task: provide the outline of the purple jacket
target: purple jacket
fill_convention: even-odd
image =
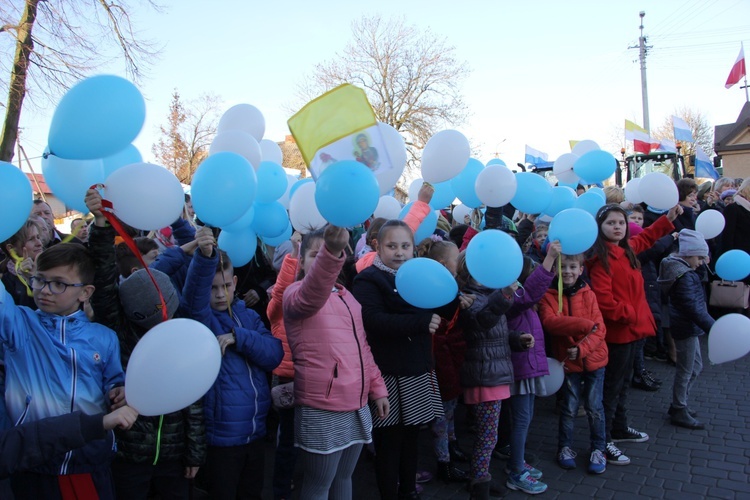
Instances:
[[[555,276],[552,272],[548,272],[542,265],[538,265],[525,281],[524,288],[525,292],[522,297],[516,297],[510,310],[506,313],[509,329],[525,333],[530,333],[534,336],[535,342],[534,348],[523,352],[512,352],[512,360],[514,372],[514,379],[517,381],[549,374],[544,338],[544,334],[540,319],[534,308],[545,294]]]

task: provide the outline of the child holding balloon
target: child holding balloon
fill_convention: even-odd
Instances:
[[[562,400],[560,411],[558,439],[558,464],[565,469],[574,469],[576,454],[572,447],[575,420],[581,399],[587,414],[590,433],[590,451],[588,473],[599,474],[605,472],[607,463],[605,455],[606,441],[604,409],[602,401],[605,370],[608,359],[607,345],[605,341],[606,329],[597,301],[596,295],[582,278],[584,255],[574,255],[560,255],[561,273],[540,302],[539,311],[543,327],[550,336],[551,353],[553,357],[564,364],[565,378],[561,388]],[[558,280],[562,281],[562,297],[558,292]]]
[[[614,465],[629,465],[630,459],[614,444],[618,442],[643,442],[649,439],[648,434],[636,430],[628,425],[626,408],[627,388],[631,380],[638,339],[655,335],[656,326],[646,298],[643,278],[636,255],[651,246],[660,238],[674,231],[673,221],[683,210],[678,204],[631,240],[626,211],[618,205],[610,204],[599,209],[596,218],[598,233],[589,258],[586,262],[592,286],[597,298],[607,331],[606,336],[609,358],[605,375],[603,394],[607,440],[606,449],[607,462]]]

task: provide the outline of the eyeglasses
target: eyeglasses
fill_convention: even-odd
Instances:
[[[68,287],[77,287],[75,288],[86,286],[86,284],[82,283],[71,284],[53,280],[47,280],[38,276],[32,276],[29,281],[30,285],[33,290],[42,291],[48,285],[51,293],[57,295],[64,293]]]

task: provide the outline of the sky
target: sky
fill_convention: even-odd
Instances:
[[[406,22],[445,38],[469,67],[462,90],[470,114],[464,123],[449,125],[468,136],[480,160],[485,162],[498,155],[509,164],[523,161],[525,143],[548,154],[551,160],[569,151],[568,140],[592,139],[619,158],[618,135],[622,136],[624,118],[643,124],[638,50],[627,48],[639,44],[639,11],[645,11],[644,33],[652,47],[647,58],[648,95],[652,130],[683,105],[701,111],[712,125],[735,122],[746,97],[738,85],[726,91],[724,83],[744,41],[750,47],[750,2],[743,0],[554,1],[468,0],[461,2],[437,0],[386,0],[358,3],[322,0],[254,1],[220,0],[184,0],[168,2],[161,14],[141,5],[132,15],[143,36],[165,47],[139,87],[147,102],[147,122],[135,142],[146,162],[155,159],[150,147],[159,139],[159,124],[165,124],[172,92],[176,87],[185,101],[210,91],[222,98],[224,110],[237,103],[252,103],[265,114],[267,139],[281,141],[289,132],[286,124],[298,85],[320,63],[342,51],[350,39],[352,21],[364,15],[401,16]],[[22,142],[35,168],[40,168],[40,155],[44,148],[55,103],[25,109],[21,118]],[[95,73],[124,74],[124,65],[113,64]]]

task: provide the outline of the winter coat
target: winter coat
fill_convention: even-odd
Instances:
[[[509,330],[505,314],[512,304],[511,299],[505,297],[502,290],[493,290],[473,283],[464,289],[464,293],[474,294],[476,298],[470,307],[460,311],[459,316],[467,346],[464,364],[461,371],[461,382],[463,387],[495,387],[509,384],[514,381],[511,349],[518,351],[524,350],[520,342],[521,332]]]
[[[294,258],[287,254],[284,259],[278,274],[276,282],[271,291],[271,296],[267,310],[267,314],[271,327],[272,334],[281,341],[284,354],[282,361],[277,368],[272,371],[275,375],[289,379],[294,378],[294,369],[291,350],[289,346],[288,340],[284,323],[283,310],[282,306],[284,293],[288,286],[294,282],[298,264],[298,259]]]
[[[511,356],[513,365],[514,377],[516,381],[542,376],[549,374],[545,344],[544,333],[540,319],[535,308],[546,292],[555,275],[539,264],[527,278],[523,286],[524,293],[520,297],[516,296],[511,307],[506,314],[509,330],[533,334],[535,342],[534,348],[521,352],[513,352]]]
[[[721,253],[731,250],[738,249],[750,253],[750,212],[738,203],[734,203],[727,206],[724,211],[725,223],[725,229],[721,235]]]
[[[460,371],[464,362],[466,347],[466,343],[463,337],[463,332],[456,315],[451,321],[443,322],[432,338],[433,342],[433,353],[435,361],[435,370],[442,401],[449,401],[459,397],[463,392],[460,381]]]
[[[659,282],[666,290],[669,298],[670,332],[674,340],[683,340],[701,335],[709,332],[715,321],[708,313],[707,308],[704,287],[699,274],[688,265],[686,261],[675,255],[662,260],[660,271]]]
[[[563,309],[560,314],[556,279],[540,303],[539,312],[545,331],[549,334],[552,356],[563,363],[566,371],[574,373],[594,371],[605,366],[608,361],[608,349],[605,340],[607,330],[598,305],[596,295],[581,277],[573,286],[563,289]],[[569,359],[568,349],[576,346],[580,349],[576,360]]]
[[[348,291],[335,282],[344,263],[345,257],[334,257],[324,245],[317,255],[304,279],[288,286],[283,297],[284,321],[294,360],[294,387],[295,403],[329,411],[355,411],[365,406],[369,399],[374,400],[387,397],[386,387],[366,340],[360,305]]]
[[[162,272],[169,276],[178,294],[181,294],[185,283],[188,268],[193,257],[186,253],[178,246],[173,246],[168,248],[159,254],[156,259],[149,267]]]
[[[676,243],[676,239],[670,234],[658,239],[653,246],[636,255],[641,264],[641,270],[644,281],[646,296],[648,303],[657,325],[668,324],[662,322],[663,294],[662,288],[658,285],[659,267],[662,260],[669,255],[671,250]]]
[[[179,218],[170,226],[172,230],[172,235],[178,246],[184,245],[193,241],[194,241],[195,237],[196,228],[183,218]]]
[[[258,296],[258,301],[249,307],[259,315],[267,329],[270,329],[270,322],[267,316],[267,309],[270,298],[267,291],[274,283],[277,277],[277,273],[270,262],[265,253],[265,246],[258,240],[255,254],[252,260],[243,266],[239,267],[235,267],[235,274],[238,278],[235,294],[238,298],[243,298],[247,292],[251,290],[255,291]]]
[[[183,309],[194,319],[204,324],[217,336],[234,332],[237,341],[226,349],[217,379],[204,398],[204,407],[207,441],[209,446],[230,447],[249,443],[266,436],[265,420],[270,406],[270,393],[266,374],[277,367],[283,356],[281,342],[266,329],[257,313],[247,308],[242,300],[235,299],[231,305],[232,315],[227,311],[218,311],[210,309],[210,294],[219,258],[215,250],[210,258],[197,249],[191,263],[182,297]]]
[[[644,281],[640,269],[633,269],[623,247],[606,241],[609,261],[609,273],[596,255],[586,262],[592,286],[597,298],[598,304],[606,325],[608,343],[621,344],[633,342],[642,338],[655,335],[656,325],[645,295]],[[672,232],[674,227],[667,217],[663,216],[637,236],[630,239],[630,245],[635,255],[652,246],[661,237]]]
[[[115,429],[117,441],[117,459],[129,463],[152,464],[157,457],[157,449],[159,462],[178,462],[185,466],[201,466],[205,462],[206,450],[205,428],[202,402],[200,400],[182,410],[165,415],[148,417],[140,415],[129,430]],[[94,293],[91,299],[91,305],[97,322],[109,327],[116,332],[119,340],[122,365],[127,367],[130,356],[137,343],[147,332],[144,328],[128,320],[119,299],[118,284],[118,272],[114,247],[115,231],[111,226],[101,227],[93,226],[90,233],[89,244],[95,262]]]

